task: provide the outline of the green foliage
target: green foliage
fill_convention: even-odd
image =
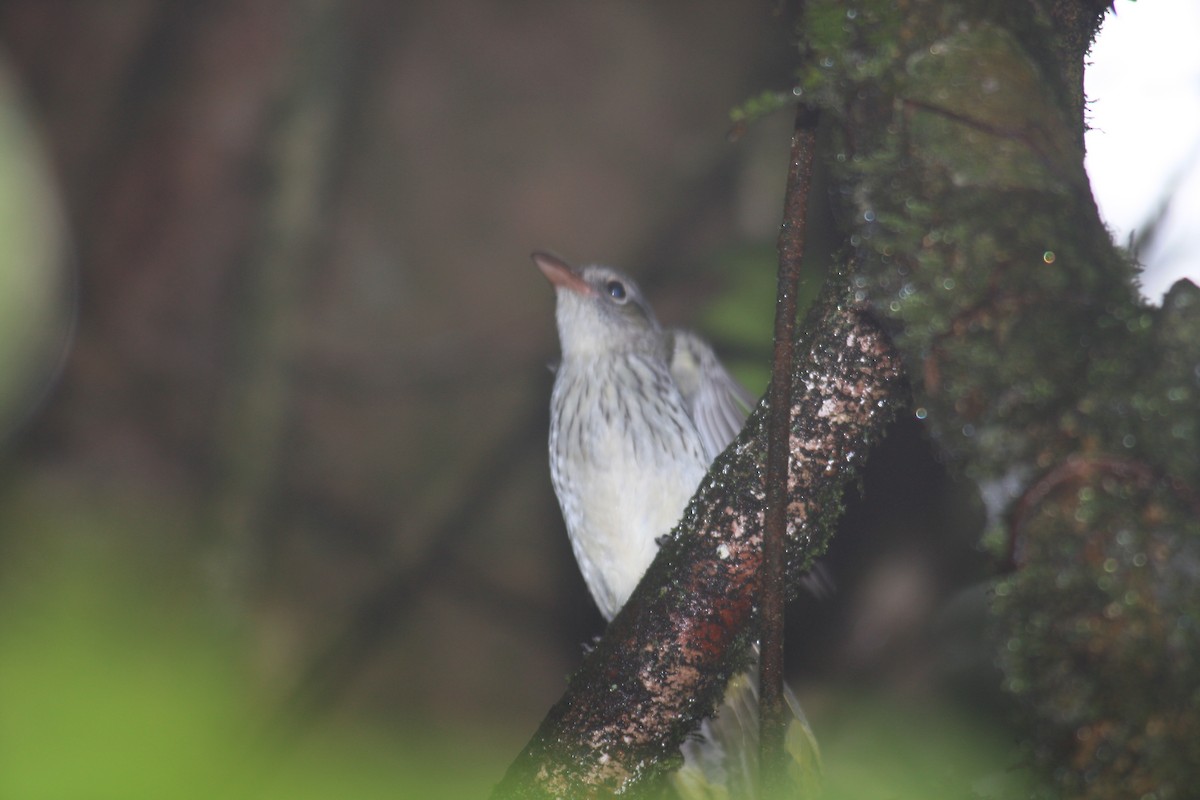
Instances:
[[[857,82],[871,81],[886,83],[894,72],[894,62],[899,46],[899,17],[893,3],[882,0],[865,0],[855,3],[824,1],[807,4],[803,23],[805,59],[797,75],[797,82],[805,101],[829,109],[844,107],[842,100]]]
[[[782,110],[791,108],[794,98],[790,93],[766,90],[747,100],[730,111],[731,122],[738,124],[750,124],[764,117]]]
[[[723,361],[744,386],[757,396],[763,394],[769,381],[774,320],[772,312],[777,290],[775,267],[777,255],[773,246],[762,245],[724,254],[719,260],[723,276],[728,279],[725,290],[715,297],[700,319],[700,327],[718,344]],[[806,259],[806,267],[809,271],[801,283],[797,305],[801,318],[818,293],[825,279],[825,272],[816,272],[811,260]]]
[[[490,753],[479,737],[412,729],[402,734],[325,725],[268,734],[271,708],[258,697],[264,691],[246,667],[242,640],[214,614],[189,574],[187,563],[128,531],[145,526],[145,508],[130,515],[94,507],[18,514],[4,507],[4,528],[34,533],[38,542],[6,557],[0,587],[0,741],[6,767],[0,773],[0,796],[15,798],[249,798],[457,798],[484,794],[509,754]],[[153,525],[160,545],[168,527]]]
[[[238,699],[226,660],[229,643],[199,632],[195,613],[182,604],[139,592],[136,577],[123,569],[112,571],[113,557],[99,541],[77,534],[53,542],[53,549],[28,556],[19,572],[8,565],[0,621],[0,705],[0,748],[6,753],[7,767],[0,776],[0,795],[8,797],[201,797],[230,777],[223,769],[239,763],[237,741],[244,742],[248,731],[238,723]]]
[[[894,800],[926,800],[930,798],[975,798],[979,800],[1006,800],[1010,798],[1045,797],[1036,777],[1027,770],[1014,768],[1017,756],[1007,731],[994,720],[965,712],[947,703],[927,698],[900,701],[880,694],[846,693],[836,696],[838,712],[833,718],[813,720],[820,731],[824,765],[823,800],[856,800],[885,797]]]

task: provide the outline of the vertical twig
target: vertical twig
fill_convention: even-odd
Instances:
[[[783,216],[778,242],[779,261],[772,376],[768,390],[766,515],[763,542],[761,619],[760,704],[760,730],[762,785],[769,790],[782,787],[784,738],[788,720],[783,691],[784,606],[786,597],[784,552],[787,514],[791,381],[798,291],[806,237],[806,221],[814,158],[817,112],[803,104],[797,110],[793,136]]]

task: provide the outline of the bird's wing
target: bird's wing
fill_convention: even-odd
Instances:
[[[671,339],[670,360],[670,371],[683,396],[691,417],[698,428],[707,456],[711,461],[729,445],[740,431],[749,412],[755,403],[755,398],[724,369],[712,348],[697,335],[689,331],[674,329],[667,332]]]

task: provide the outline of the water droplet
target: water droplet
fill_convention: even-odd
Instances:
[[[1136,442],[1136,438],[1131,434],[1127,434],[1122,438],[1122,442],[1123,446],[1127,448],[1131,448],[1135,446]]]
[[[1043,254],[1043,259],[1044,263],[1049,264],[1053,264],[1057,258],[1053,250],[1046,250]]]
[[[922,420],[927,419],[927,409],[923,407],[919,407],[915,410],[914,414],[917,419]]]
[[[797,97],[803,96],[803,88],[799,86],[795,86],[792,90],[792,94]]]
[[[947,277],[942,281],[942,285],[945,290],[951,290],[955,288],[956,284],[955,279]]]
[[[962,435],[966,437],[972,437],[975,433],[975,427],[969,423],[962,426]]]
[[[866,222],[872,222],[876,220],[876,216],[874,211],[868,209],[863,213],[863,217]]]

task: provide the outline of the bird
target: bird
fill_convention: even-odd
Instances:
[[[561,352],[551,393],[549,443],[551,481],[561,509],[572,549],[590,593],[605,619],[611,621],[629,597],[656,554],[659,539],[673,529],[714,459],[735,439],[756,399],[725,370],[710,344],[693,331],[662,327],[637,282],[616,268],[595,264],[576,269],[554,254],[538,250],[531,258],[555,290],[555,318]],[[686,798],[753,797],[758,778],[757,669],[732,679],[721,707],[683,747],[683,765],[671,779],[677,793]],[[797,726],[788,732],[788,749],[809,773],[819,761],[819,751],[793,693],[786,692]]]

